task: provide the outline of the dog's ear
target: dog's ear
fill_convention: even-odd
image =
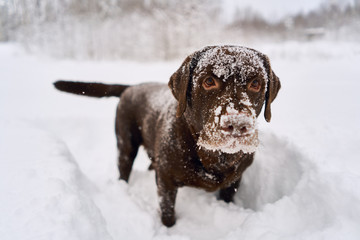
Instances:
[[[264,62],[264,66],[266,69],[268,77],[267,90],[265,94],[265,110],[264,114],[266,122],[270,122],[271,118],[271,103],[273,102],[277,95],[281,87],[280,81],[278,77],[276,75],[271,68],[270,62],[268,57],[265,55],[263,55]]]
[[[178,101],[178,105],[176,115],[176,117],[181,117],[184,112],[185,112],[187,103],[187,99],[189,84],[191,80],[191,70],[192,72],[191,66],[194,53],[186,58],[178,70],[174,73],[172,75],[168,84],[169,88],[171,89],[172,93],[177,100]]]

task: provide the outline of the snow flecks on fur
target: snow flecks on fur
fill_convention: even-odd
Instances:
[[[194,80],[194,83],[196,83],[201,74],[205,72],[204,70],[210,66],[213,74],[225,82],[230,77],[236,75],[241,78],[239,83],[244,84],[247,78],[252,76],[261,71],[266,81],[268,81],[268,78],[266,70],[263,64],[263,60],[260,58],[259,53],[251,49],[245,47],[231,46],[220,46],[206,50],[199,60],[196,69],[195,67],[195,72],[197,76]]]
[[[216,176],[210,173],[206,172],[204,172],[205,177],[212,180],[216,180],[218,178]]]
[[[172,141],[170,140],[172,139],[171,135],[174,121],[176,120],[176,108],[177,102],[173,96],[170,90],[166,85],[160,84],[145,84],[141,86],[147,90],[141,92],[144,93],[143,97],[147,100],[145,100],[149,105],[149,107],[144,109],[144,111],[149,111],[149,114],[146,114],[144,119],[142,119],[143,123],[142,131],[146,132],[150,132],[154,130],[159,124],[163,127],[157,130],[162,132],[158,135],[160,139],[150,139],[147,141],[154,142],[159,142],[159,143]],[[148,120],[153,117],[154,113],[158,115],[156,122]],[[171,147],[178,148],[179,146],[175,144]],[[149,89],[153,88],[153,91],[149,90]],[[154,155],[155,159],[158,157]],[[141,104],[141,102],[138,103]]]
[[[245,106],[250,107],[250,109],[254,109],[252,107],[252,103],[251,103],[249,98],[247,94],[244,92],[241,94],[242,99],[241,97],[242,100],[239,102]]]
[[[215,115],[214,120],[215,124],[218,124],[219,122],[219,115],[221,114],[222,108],[223,107],[219,106],[215,109],[214,113]]]
[[[219,116],[221,114],[222,108],[223,107],[219,106],[215,109],[214,114],[215,112],[215,116]]]
[[[158,85],[158,91],[151,91],[147,97],[149,98],[149,103],[151,103],[151,107],[153,111],[156,111],[161,110],[166,111],[170,109],[168,106],[172,104],[175,104],[175,101],[173,96],[171,92],[167,86]],[[145,85],[144,85],[144,87],[149,87]]]
[[[156,138],[149,140],[155,143],[157,146],[166,145],[169,147],[166,149],[171,149],[171,151],[182,151],[181,146],[173,135],[174,135],[174,123],[176,120],[176,111],[178,102],[175,99],[167,85],[163,85],[155,91],[148,92],[147,100],[151,105],[152,110],[149,110],[153,113],[148,115],[150,116],[156,112],[158,112],[158,116],[156,121],[156,125],[148,123],[153,123],[153,121],[144,121],[146,125],[147,129],[146,131],[154,131],[155,127],[157,132]],[[157,153],[159,154],[154,156],[155,165],[160,166],[164,165],[168,159],[161,154],[164,154],[160,151]],[[156,127],[161,126],[161,129]],[[173,144],[168,144],[171,142]],[[160,158],[162,159],[160,162]]]
[[[236,108],[235,110],[234,103],[232,102],[230,102],[228,106],[226,108],[226,114],[229,115],[238,115],[239,113],[239,112]]]

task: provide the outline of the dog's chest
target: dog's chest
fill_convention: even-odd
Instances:
[[[191,172],[191,169],[188,177],[190,185],[202,188],[208,191],[213,191],[227,186],[241,178],[242,173],[245,169],[249,164],[250,166],[249,159],[245,157],[235,156],[228,156],[221,154],[217,156],[207,156],[209,155],[202,156],[198,156],[199,165]]]

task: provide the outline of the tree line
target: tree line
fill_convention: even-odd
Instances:
[[[238,9],[230,22],[223,21],[223,15],[221,1],[213,0],[196,0],[192,1],[172,0],[4,0],[0,2],[0,41],[20,42],[29,51],[43,51],[54,56],[69,58],[115,59],[126,59],[149,60],[157,59],[166,60],[184,56],[195,49],[205,45],[234,43],[242,44],[259,39],[263,41],[308,40],[315,38],[359,39],[360,29],[360,6],[355,4],[342,7],[337,5],[325,4],[312,12],[290,16],[276,22],[270,22],[254,11]]]

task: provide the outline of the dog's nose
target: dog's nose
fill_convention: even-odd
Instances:
[[[235,131],[239,132],[241,134],[246,134],[248,131],[248,125],[246,124],[242,124],[236,125],[235,123],[235,128],[233,124],[229,124],[227,125],[223,125],[221,126],[221,130],[229,133],[233,133]]]
[[[248,133],[251,128],[251,125],[246,116],[241,115],[225,115],[221,117],[220,125],[220,129],[224,132],[228,134],[239,135],[244,135]]]

